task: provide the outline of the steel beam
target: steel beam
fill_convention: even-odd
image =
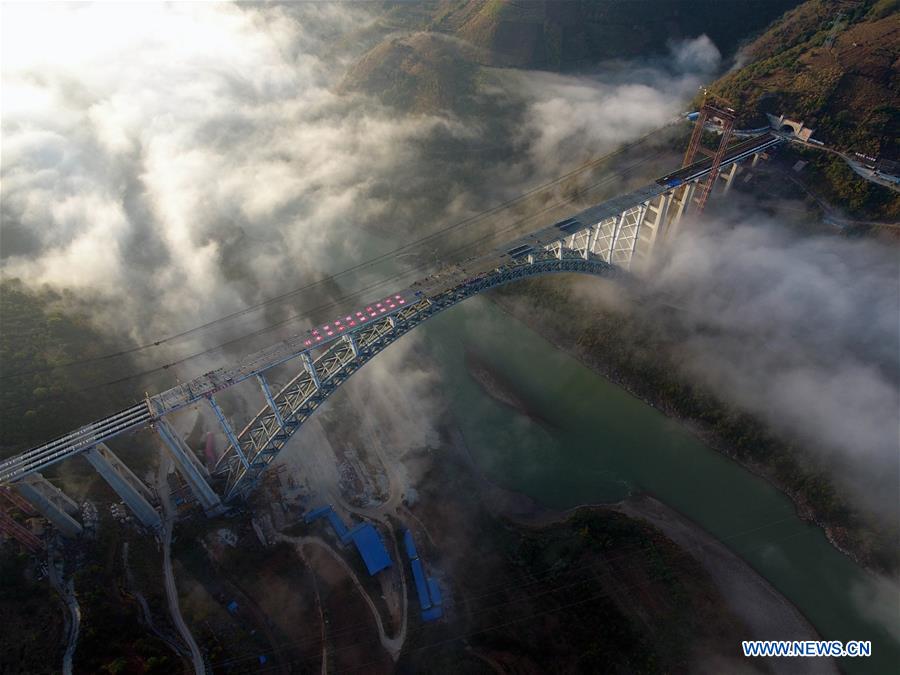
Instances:
[[[347,341],[350,346],[355,358],[359,358],[359,347],[353,333],[350,333],[345,336]]]
[[[321,378],[321,387],[317,390],[310,385],[310,379],[304,369],[274,397],[288,425],[289,434],[274,425],[266,407],[260,411],[241,433],[251,464],[248,470],[232,462],[223,500],[228,502],[243,497],[252,490],[269,464],[324,401],[367,362],[385,348],[427,319],[473,295],[498,286],[535,275],[557,272],[576,272],[598,274],[615,274],[615,268],[596,254],[587,260],[567,254],[560,260],[556,241],[545,249],[534,251],[533,264],[521,259],[461,286],[449,288],[441,293],[411,305],[396,315],[396,326],[392,330],[386,320],[376,321],[354,333],[360,349],[360,356],[356,358],[345,340],[333,344],[317,359],[316,366]]]
[[[249,467],[249,463],[241,447],[238,439],[231,426],[228,422],[223,412],[214,399],[211,394],[207,399],[219,422],[222,427],[225,434],[244,466],[245,468]]]
[[[33,508],[28,501],[23,498],[20,494],[11,488],[7,487],[0,487],[0,496],[2,496],[11,504],[19,509],[24,515],[31,516],[37,515],[37,512]]]
[[[17,522],[2,509],[0,509],[0,531],[15,539],[32,553],[36,554],[44,549],[43,542],[39,539],[28,529],[24,527]]]
[[[156,430],[177,466],[180,474],[184,477],[198,502],[208,515],[216,514],[222,510],[221,502],[219,497],[207,482],[197,466],[190,456],[192,452],[173,428],[165,420],[161,419],[155,423]]]
[[[269,406],[272,411],[279,426],[283,429],[285,428],[285,423],[271,392],[268,382],[262,373],[258,373],[257,377],[259,384]]]
[[[647,212],[647,204],[642,204],[641,206],[635,222],[635,228],[631,250],[627,263],[629,270],[633,260],[638,241],[641,226]]]
[[[611,264],[613,263],[613,259],[612,259],[616,244],[627,210],[619,214],[616,221],[611,239],[607,257],[607,261]]]
[[[101,443],[84,453],[85,458],[119,496],[144,526],[155,530],[161,526],[160,516],[150,503],[152,496],[151,492],[117,456],[105,444]]]
[[[727,195],[729,192],[736,176],[740,164],[736,162],[729,165],[728,169],[720,174],[721,179],[726,183],[723,190],[723,194]]]
[[[311,378],[316,389],[321,389],[321,385],[316,368],[310,357],[308,352],[302,352],[301,358],[307,371]]]
[[[79,512],[77,504],[38,473],[32,473],[14,484],[19,493],[53,524],[56,529],[66,538],[76,538],[83,530],[81,524],[69,515]]]

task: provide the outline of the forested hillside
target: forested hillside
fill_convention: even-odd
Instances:
[[[785,16],[742,51],[743,66],[720,79],[712,89],[730,100],[746,116],[767,112],[780,113],[801,120],[816,130],[815,137],[839,148],[896,158],[900,147],[900,93],[898,87],[900,56],[900,0],[871,0],[858,3],[809,0]]]
[[[388,34],[350,69],[344,82],[344,89],[362,91],[380,98],[383,102],[410,112],[431,112],[444,109],[458,109],[473,94],[478,66],[489,66],[565,71],[587,67],[603,59],[651,57],[667,53],[672,42],[707,34],[726,57],[788,9],[796,5],[798,0],[570,0],[557,2],[496,0],[439,0],[434,2],[382,3],[378,24]]]
[[[101,415],[126,406],[114,397],[114,391],[96,384],[113,380],[132,370],[131,362],[126,359],[103,360],[78,367],[65,366],[70,362],[89,359],[114,351],[110,342],[101,335],[76,308],[85,306],[64,295],[49,289],[38,291],[27,288],[17,280],[4,280],[0,285],[0,376],[2,383],[0,390],[0,452],[4,457],[15,451],[62,434]],[[89,388],[79,393],[74,390]]]

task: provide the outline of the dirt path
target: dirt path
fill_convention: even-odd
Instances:
[[[395,638],[388,637],[384,627],[383,622],[377,607],[362,585],[356,573],[337,551],[321,538],[313,536],[297,537],[279,534],[275,535],[278,540],[293,545],[301,558],[305,558],[301,547],[308,545],[318,546],[324,550],[333,558],[349,577],[360,595],[367,604],[376,623],[380,642],[384,648],[391,656],[395,662],[398,658],[405,640],[405,630]],[[323,669],[325,665],[323,656]]]
[[[67,645],[63,660],[62,671],[64,675],[72,675],[74,654],[76,650],[79,636],[81,619],[80,607],[74,591],[74,581],[70,578],[65,582],[61,576],[54,560],[50,559],[48,563],[48,575],[52,584],[66,603],[70,617],[66,622],[68,627],[67,638]]]
[[[311,478],[311,482],[318,486],[317,497],[327,503],[331,503],[347,513],[373,520],[385,526],[389,532],[394,532],[387,515],[397,513],[402,504],[402,482],[393,463],[386,458],[380,441],[370,428],[368,432],[371,439],[370,449],[381,463],[388,478],[387,499],[378,505],[366,507],[357,507],[347,503],[338,486],[339,478],[333,449],[321,426],[313,420],[308,431],[316,435],[316,451],[303,454],[291,463],[292,470],[305,471]],[[315,537],[302,538],[306,541],[313,541],[328,548],[330,554],[339,559],[342,566],[350,572],[357,587],[378,617],[382,643],[396,662],[406,638],[408,623],[408,592],[406,575],[402,566],[402,560],[396,538],[392,536],[393,558],[397,562],[400,585],[399,597],[389,589],[385,588],[385,600],[392,615],[399,619],[400,628],[396,637],[389,638],[383,628],[380,614],[339,553],[330,548],[326,542]],[[293,542],[295,538],[276,535],[283,540]]]
[[[171,459],[164,455],[160,464],[157,488],[164,514],[163,549],[163,567],[166,591],[171,617],[180,635],[191,651],[191,657],[196,675],[203,675],[206,671],[204,660],[200,650],[180,611],[177,589],[171,562],[171,539],[175,519],[169,493],[167,476],[171,468]]]
[[[123,545],[122,553],[123,565],[125,572],[126,592],[132,596],[139,605],[143,621],[147,628],[170,648],[179,658],[184,657],[190,658],[191,654],[185,648],[169,635],[166,634],[155,625],[149,605],[145,597],[136,586],[129,564],[129,542],[126,541]]]

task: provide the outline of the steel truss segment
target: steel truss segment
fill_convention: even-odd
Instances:
[[[614,241],[610,261],[611,264],[617,264],[627,266],[630,261],[635,242],[637,237],[639,226],[643,216],[644,210],[644,205],[639,205],[629,209],[623,213],[621,218],[617,236]]]
[[[636,251],[643,213],[641,206],[683,184],[690,190],[705,179],[711,184],[724,166],[755,156],[763,150],[783,142],[785,138],[766,133],[728,149],[722,143],[713,162],[703,159],[642,187],[587,208],[558,223],[543,227],[504,245],[486,248],[470,259],[481,272],[465,281],[451,268],[435,274],[352,314],[361,322],[352,330],[347,330],[355,321],[350,314],[302,334],[294,335],[255,353],[233,366],[219,368],[187,381],[111,416],[92,423],[0,463],[0,484],[12,482],[135,428],[146,427],[183,408],[300,356],[306,365],[312,363],[311,352],[320,355],[311,369],[305,369],[278,393],[271,396],[277,405],[256,415],[238,437],[239,443],[220,458],[214,473],[233,475],[241,461],[240,452],[245,451],[252,468],[259,464],[249,458],[263,452],[268,458],[270,439],[288,437],[331,392],[323,379],[339,385],[353,372],[346,360],[354,352],[358,367],[387,343],[426,318],[470,295],[473,288],[488,283],[502,283],[520,277],[522,268],[544,269],[549,260],[568,265],[571,258],[579,258],[585,265],[600,262],[626,267]],[[676,226],[687,205],[679,202],[673,222]],[[358,349],[341,339],[353,333]],[[516,258],[510,251],[523,248],[528,254]],[[672,227],[661,222],[657,213],[653,227]],[[543,272],[565,271],[546,268]]]
[[[210,394],[207,399],[219,422],[226,436],[229,440],[231,444],[231,448],[235,451],[244,465],[248,467],[248,461],[230,424],[225,417],[224,413],[214,399]]]
[[[598,254],[608,262],[608,252],[611,248],[612,242],[615,232],[618,216],[605,219],[595,225],[591,243],[589,249],[589,254]]]
[[[599,256],[590,254],[587,260],[578,248],[552,247],[534,254],[531,263],[526,259],[509,264],[459,287],[450,289],[426,302],[418,303],[413,310],[390,320],[383,320],[365,330],[354,333],[359,352],[354,351],[349,341],[337,342],[315,360],[314,365],[320,376],[320,386],[306,391],[304,395],[299,395],[295,387],[285,387],[273,398],[286,423],[286,429],[267,423],[267,407],[256,416],[252,425],[245,428],[239,440],[243,443],[245,436],[253,440],[245,445],[250,465],[246,466],[231,461],[224,499],[230,501],[247,495],[258,482],[264,470],[313,412],[344,382],[370,359],[423,321],[469,297],[493,287],[538,274],[557,272],[582,272],[607,275],[613,269]]]

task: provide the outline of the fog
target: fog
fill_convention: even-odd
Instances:
[[[819,458],[823,457],[839,480],[852,488],[862,504],[897,518],[900,414],[900,262],[893,248],[871,240],[852,240],[838,235],[800,236],[791,233],[781,221],[738,214],[737,210],[730,216],[688,224],[644,279],[657,300],[634,309],[669,334],[678,336],[677,359],[691,377],[705,383],[724,399],[754,413]],[[743,201],[744,214],[753,206]]]
[[[672,45],[668,59],[609,62],[576,75],[494,70],[479,92],[514,108],[516,122],[490,138],[482,121],[448,112],[402,115],[365,96],[336,93],[336,85],[360,53],[352,47],[355,33],[372,27],[373,17],[365,7],[330,2],[283,7],[221,4],[46,6],[9,5],[3,8],[3,225],[0,235],[3,275],[73,291],[90,302],[94,323],[127,339],[146,342],[251,305],[380,253],[404,236],[420,235],[517,194],[671,120],[720,65],[719,51],[706,36]],[[683,308],[684,366],[723,395],[850,464],[897,460],[897,270],[895,256],[875,244],[833,238],[792,239],[773,222],[752,222],[733,228],[693,229],[680,238],[649,282]],[[194,343],[174,345],[167,356],[178,357],[296,312],[297,304],[252,315]],[[512,153],[500,164],[468,155],[437,158],[428,154],[434,140],[458,141],[462,148],[502,144]],[[225,357],[217,353],[205,363],[189,362],[180,369],[188,376]],[[341,293],[332,283],[321,290],[326,298]],[[394,270],[371,270],[368,281]]]
[[[389,250],[405,237],[425,234],[512,197],[671,119],[720,59],[707,37],[671,46],[674,58],[612,63],[577,76],[493,70],[478,94],[512,110],[510,124],[487,128],[482,120],[445,111],[416,115],[399,114],[367,96],[337,93],[341,79],[376,31],[371,7],[341,3],[309,3],[281,6],[197,4],[6,5],[3,9],[2,189],[1,273],[31,285],[73,290],[95,325],[122,340],[144,344],[268,299]],[[177,342],[144,351],[147,366],[172,361],[286,318],[398,271],[388,264],[329,284]],[[226,353],[188,361],[174,371],[187,378],[276,340],[276,331]],[[505,147],[500,161],[478,154],[477,147]],[[446,156],[432,150],[449,144],[461,154]],[[307,326],[302,318],[283,327],[294,332]],[[500,216],[479,226],[489,229],[507,222]]]

